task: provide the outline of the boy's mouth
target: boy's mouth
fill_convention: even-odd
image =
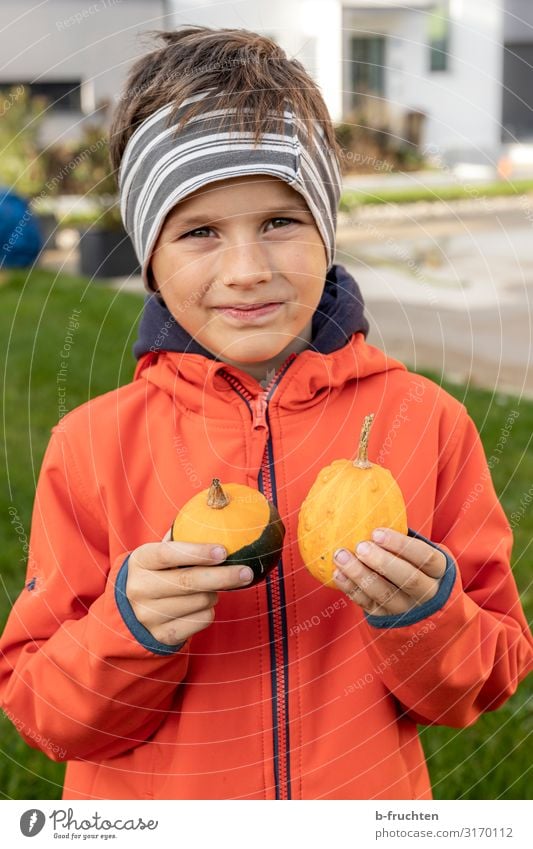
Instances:
[[[250,320],[258,319],[264,316],[270,316],[281,307],[282,302],[262,302],[264,303],[231,305],[226,306],[216,307],[217,311],[229,317],[235,318],[239,320]]]

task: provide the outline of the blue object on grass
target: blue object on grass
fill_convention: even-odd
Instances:
[[[0,186],[0,269],[28,267],[33,264],[42,250],[43,242],[35,215],[31,210],[27,201],[8,189]]]

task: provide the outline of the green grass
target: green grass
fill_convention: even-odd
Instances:
[[[0,558],[3,591],[0,596],[0,628],[3,624],[24,578],[24,537],[15,532],[8,509],[15,508],[27,535],[38,472],[51,427],[59,420],[56,384],[69,317],[74,309],[81,310],[78,329],[74,331],[67,376],[67,405],[69,409],[131,380],[134,363],[130,352],[143,299],[133,295],[123,294],[83,279],[37,270],[27,277],[25,272],[13,273],[1,288],[0,333],[4,341],[4,389],[5,419],[3,463],[6,467],[5,484],[1,494],[0,524],[3,542]],[[436,799],[464,799],[528,798],[530,758],[526,737],[532,732],[531,686],[530,680],[498,711],[484,715],[473,727],[461,730],[435,727],[420,729]],[[464,403],[479,428],[488,458],[494,453],[508,414],[515,409],[518,413],[499,463],[493,467],[493,482],[508,516],[520,507],[520,500],[533,481],[533,454],[529,448],[533,431],[533,403],[443,381],[438,374],[423,372]],[[0,793],[6,798],[60,799],[64,769],[24,743],[6,718],[0,718]],[[531,617],[533,606],[530,578],[531,542],[533,535],[533,505],[514,530],[513,571],[527,611]]]
[[[531,675],[500,709],[485,714],[469,729],[457,729],[438,727],[420,728],[420,735],[428,763],[435,799],[531,799],[531,744],[533,729],[533,680]],[[500,462],[491,463],[491,472],[496,492],[508,518],[516,511],[521,512],[521,501],[530,489],[533,478],[532,436],[533,432],[533,402],[447,382],[434,373],[419,370],[464,403],[479,430],[487,458],[500,458]],[[514,544],[512,554],[513,572],[527,617],[531,623],[533,615],[533,584],[531,580],[531,559],[533,552],[533,504],[530,505],[514,529]],[[514,411],[518,412],[504,447],[500,454],[498,446],[508,415]]]
[[[135,295],[120,294],[97,283],[89,284],[87,280],[38,270],[28,276],[23,272],[12,273],[8,282],[0,287],[0,333],[4,343],[3,361],[4,375],[3,397],[5,408],[2,461],[5,483],[0,493],[0,525],[3,543],[0,558],[1,589],[0,596],[0,629],[4,624],[12,602],[20,591],[25,572],[25,538],[11,523],[9,508],[14,508],[28,537],[36,482],[43,454],[50,435],[50,429],[59,419],[56,377],[61,367],[61,355],[72,310],[81,310],[78,329],[74,331],[67,372],[67,408],[72,409],[90,398],[130,381],[135,363],[130,352],[143,300]],[[28,747],[18,735],[9,721],[0,712],[0,783],[1,793],[8,798],[60,799],[65,766],[51,761],[38,751]]]
[[[505,181],[467,185],[462,184],[447,186],[391,188],[360,190],[346,190],[342,192],[339,209],[344,212],[349,212],[363,205],[410,203],[419,201],[432,202],[443,202],[464,199],[476,199],[524,194],[533,191],[533,180],[522,179],[511,182]]]

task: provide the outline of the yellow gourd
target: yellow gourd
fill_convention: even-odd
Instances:
[[[365,417],[361,433],[358,455],[355,460],[338,459],[320,471],[300,509],[298,523],[298,542],[301,555],[308,570],[317,580],[330,587],[336,587],[333,575],[336,568],[333,558],[334,552],[341,547],[353,552],[360,542],[370,539],[372,531],[378,527],[392,528],[406,534],[408,529],[405,503],[400,488],[389,470],[369,461],[367,454],[368,440],[374,414]]]
[[[280,560],[285,528],[275,505],[268,501],[262,493],[243,484],[229,483],[222,486],[218,478],[213,478],[211,486],[191,498],[180,510],[173,523],[171,530],[171,540],[198,543],[218,543],[226,548],[228,556],[221,566],[237,564],[248,565],[254,573],[254,579],[247,587],[251,586],[264,579]]]

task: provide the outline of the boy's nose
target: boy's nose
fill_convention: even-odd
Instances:
[[[265,246],[256,241],[239,240],[224,248],[220,253],[220,281],[227,286],[241,286],[249,287],[261,282],[267,282],[272,279],[273,273],[268,252]]]

